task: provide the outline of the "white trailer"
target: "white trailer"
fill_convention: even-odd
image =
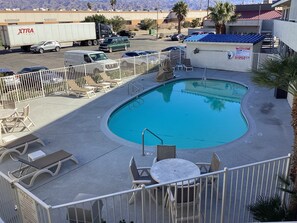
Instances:
[[[31,45],[36,44],[42,41],[51,40],[55,40],[59,42],[62,47],[71,45],[75,42],[83,42],[89,45],[92,44],[97,44],[96,31],[95,23],[92,22],[88,23],[77,23],[43,24],[21,25],[12,25],[0,26],[0,31],[1,35],[2,43],[5,49],[9,49],[13,47],[20,47],[24,50],[29,51]]]

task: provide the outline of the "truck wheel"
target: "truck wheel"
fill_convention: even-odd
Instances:
[[[98,41],[97,40],[93,40],[93,45],[98,45]]]
[[[94,74],[95,76],[99,76],[100,72],[99,69],[94,69]]]
[[[60,47],[56,47],[55,50],[57,52],[61,51],[60,50]]]
[[[113,49],[111,48],[109,48],[109,52],[112,53],[113,51]]]
[[[92,41],[90,40],[88,40],[87,43],[88,46],[92,46]]]
[[[44,53],[44,51],[41,47],[41,49],[39,49],[39,53],[42,54]]]

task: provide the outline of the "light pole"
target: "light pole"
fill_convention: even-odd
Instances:
[[[158,40],[158,15],[159,7],[159,3],[157,6],[157,14],[156,27],[157,25],[156,30],[156,37]]]

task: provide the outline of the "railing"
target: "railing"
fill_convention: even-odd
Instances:
[[[68,94],[69,90],[66,83],[69,78],[75,80],[80,87],[84,87],[86,84],[83,78],[85,76],[91,76],[94,80],[98,82],[102,81],[100,74],[102,71],[102,64],[93,63],[91,64],[86,64],[75,66],[61,68],[23,74],[19,74],[11,76],[1,77],[0,73],[0,100],[13,100],[17,102],[42,97],[44,97],[55,94]],[[104,66],[104,72],[112,79],[121,79],[158,71],[159,65],[164,59],[168,57],[168,53],[159,53],[131,58],[123,58],[115,62],[118,64],[117,69],[112,68],[108,70],[108,65]],[[173,59],[180,59],[174,57]]]
[[[163,140],[157,135],[147,128],[145,128],[142,132],[142,153],[143,157],[145,155],[144,151],[145,137],[145,133],[146,131],[150,133],[155,137],[160,140],[161,144],[163,144]]]
[[[140,83],[134,82],[130,82],[128,85],[128,95],[132,96],[133,95],[141,93],[144,89],[144,88]]]
[[[7,223],[21,222],[16,219],[23,218],[36,222],[54,223],[59,222],[87,222],[87,219],[92,218],[94,222],[118,223],[122,221],[138,223],[162,223],[175,222],[173,218],[177,216],[185,215],[184,219],[189,218],[189,222],[210,223],[223,223],[252,222],[253,220],[248,208],[252,204],[256,201],[259,196],[263,196],[270,197],[275,195],[279,195],[284,203],[288,204],[289,200],[289,195],[278,189],[280,184],[278,176],[288,177],[290,159],[290,155],[283,157],[232,168],[226,168],[220,171],[204,174],[197,178],[183,179],[179,181],[167,182],[111,194],[104,196],[99,196],[55,206],[49,206],[39,199],[26,189],[22,187],[17,183],[12,183],[0,173],[1,196],[0,203],[0,217]],[[178,204],[185,208],[180,210],[175,209],[176,205],[175,200],[167,196],[178,188],[182,191],[179,200],[184,202]],[[130,197],[134,194],[135,196],[134,202],[129,204]],[[190,187],[194,188],[194,193],[188,191]],[[198,216],[198,221],[190,218],[194,216]],[[192,201],[186,201],[193,197]]]

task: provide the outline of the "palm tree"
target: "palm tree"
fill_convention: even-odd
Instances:
[[[252,78],[253,82],[261,86],[272,88],[278,88],[283,90],[293,95],[293,101],[291,115],[292,120],[291,124],[293,128],[294,136],[294,142],[292,155],[292,159],[290,171],[290,176],[294,184],[294,191],[297,191],[297,129],[297,55],[287,57],[282,57],[273,59],[269,59],[265,60],[257,71],[253,71],[254,74]],[[290,205],[290,209],[294,210],[296,218],[297,208],[297,199],[291,199]]]
[[[188,6],[184,1],[180,1],[178,2],[173,6],[172,11],[176,13],[178,21],[178,32],[180,35],[181,31],[181,20],[182,22],[185,18],[187,14],[188,10]]]
[[[216,34],[226,34],[226,26],[225,24],[229,22],[236,22],[240,14],[235,14],[235,5],[232,4],[228,2],[222,3],[224,2],[216,2],[216,5],[213,7],[209,7],[208,10],[210,11],[209,16],[209,17],[215,24]]]
[[[115,6],[117,2],[117,0],[110,0],[110,4],[112,7],[113,11],[115,11]]]

